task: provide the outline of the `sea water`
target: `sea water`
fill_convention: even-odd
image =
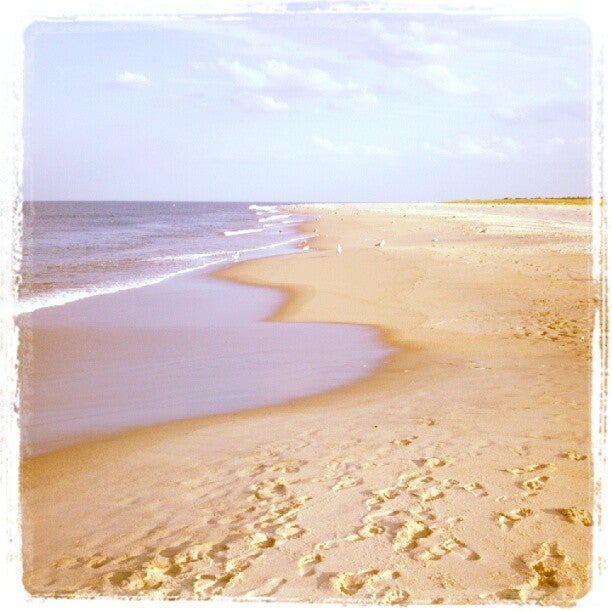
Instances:
[[[238,259],[284,252],[304,238],[295,229],[301,217],[280,211],[277,204],[225,202],[26,202],[23,207],[23,230],[21,278],[17,314],[66,303],[92,296],[154,284],[177,274],[218,265]]]

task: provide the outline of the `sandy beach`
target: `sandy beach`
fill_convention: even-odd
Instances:
[[[591,578],[593,489],[590,429],[591,339],[599,288],[592,278],[590,207],[571,205],[388,205],[308,205],[298,209],[312,217],[300,229],[312,237],[305,252],[236,263],[216,276],[239,283],[281,289],[287,298],[268,319],[278,323],[343,323],[370,326],[394,350],[377,370],[351,384],[283,404],[137,429],[23,460],[21,483],[24,585],[33,596],[175,598],[259,598],[301,602],[474,603],[507,601],[567,604],[588,593]],[[322,350],[335,351],[333,341]]]

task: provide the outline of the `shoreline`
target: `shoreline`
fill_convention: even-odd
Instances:
[[[102,440],[137,429],[215,415],[267,408],[343,386],[363,376],[388,352],[377,332],[367,329],[332,328],[324,324],[288,326],[262,325],[284,300],[284,293],[272,288],[253,288],[207,273],[189,272],[158,285],[97,296],[25,316],[21,319],[22,447],[23,458],[42,456],[56,451]],[[339,350],[333,357],[318,356],[328,335],[334,338]],[[300,358],[293,358],[295,345],[301,348]],[[147,391],[149,378],[155,380],[152,391]]]
[[[475,603],[513,599],[553,603],[573,601],[588,589],[590,529],[583,520],[592,504],[589,451],[589,356],[587,336],[592,314],[591,289],[564,276],[564,268],[583,274],[590,260],[573,237],[493,234],[492,225],[484,237],[461,220],[396,218],[387,212],[343,205],[301,225],[321,229],[310,253],[241,262],[214,274],[240,283],[284,289],[287,298],[270,320],[346,323],[376,327],[384,340],[399,348],[372,375],[343,387],[281,405],[166,424],[28,460],[24,466],[26,525],[26,583],[35,594],[55,589],[70,594],[206,597],[274,597],[282,600]],[[78,558],[54,533],[42,558],[36,534],[47,533],[64,508],[75,524],[59,520],[60,527],[82,542]],[[97,527],[77,508],[68,511],[69,500],[95,488],[90,478],[108,491],[110,499],[95,495],[90,501],[101,524]],[[561,581],[558,588],[537,581],[539,563],[552,563]],[[126,515],[125,496],[147,510],[143,526]],[[144,482],[118,476],[111,462],[120,455],[124,472],[137,474]],[[538,300],[551,301],[559,312],[541,316]],[[343,241],[343,255],[334,252],[338,241]],[[147,541],[158,552],[146,554]],[[45,480],[56,478],[55,491]],[[373,566],[363,567],[364,554]]]

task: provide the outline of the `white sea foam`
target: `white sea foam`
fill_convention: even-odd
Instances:
[[[215,251],[213,252],[197,253],[177,255],[171,255],[155,257],[150,258],[148,261],[190,261],[197,260],[210,257],[227,255],[229,251]]]
[[[258,221],[261,223],[266,223],[272,221],[276,221],[276,220],[288,218],[292,216],[291,214],[280,214],[278,215],[274,215],[267,217],[261,217]]]
[[[242,249],[241,251],[242,253],[249,252],[254,252],[263,250],[267,250],[301,241],[307,238],[308,236],[301,235],[296,237],[280,242],[253,248],[247,249]]]
[[[265,205],[267,206],[253,204],[249,206],[249,210],[275,212],[279,211],[277,207],[273,205]]]
[[[257,229],[253,229],[231,230],[226,230],[221,233],[225,236],[230,236],[246,234],[253,233],[257,233],[263,231],[262,227]]]
[[[186,269],[172,272],[161,276],[146,278],[104,286],[89,287],[85,289],[78,289],[59,292],[43,296],[37,296],[18,301],[14,310],[14,315],[18,315],[33,312],[39,309],[62,305],[91,297],[102,295],[115,293],[126,290],[140,288],[156,284],[178,275],[206,268],[227,261],[226,259],[220,259]]]
[[[12,312],[14,316],[33,312],[39,309],[63,305],[91,297],[108,294],[116,293],[121,291],[140,288],[157,284],[175,276],[204,269],[212,266],[228,262],[235,251],[222,251],[214,253],[195,254],[171,256],[166,259],[182,260],[204,258],[214,255],[223,257],[181,270],[154,277],[140,279],[104,286],[89,287],[85,289],[78,289],[59,292],[43,296],[37,296],[17,301]],[[270,250],[304,240],[306,236],[299,236],[287,240],[258,247],[248,248],[239,250],[241,254]]]

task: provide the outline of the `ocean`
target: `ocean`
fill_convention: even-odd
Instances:
[[[153,284],[185,272],[212,267],[241,258],[249,258],[295,250],[298,242],[304,238],[295,228],[302,218],[280,210],[276,204],[228,202],[26,202],[23,207],[23,230],[21,276],[17,314],[63,304],[89,297]]]

